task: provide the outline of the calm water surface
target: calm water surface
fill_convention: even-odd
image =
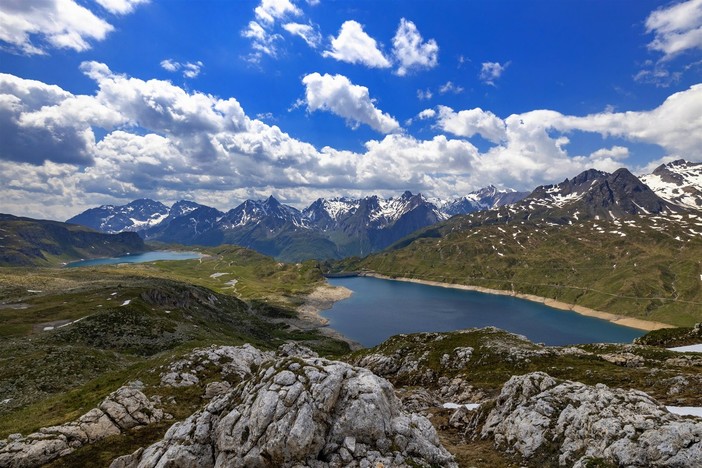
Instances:
[[[201,254],[194,252],[162,251],[154,251],[145,253],[109,258],[102,258],[78,261],[67,264],[66,267],[78,267],[102,265],[124,263],[139,263],[163,260],[184,260],[200,258]]]
[[[474,327],[494,326],[512,332],[527,336],[530,340],[551,345],[559,345],[601,342],[629,342],[645,333],[639,330],[614,324],[610,322],[548,307],[542,304],[516,298],[469,291],[365,277],[328,279],[330,284],[350,288],[354,292],[350,298],[337,303],[323,314],[330,322],[331,327],[365,346],[375,346],[395,334],[436,331],[448,331]]]

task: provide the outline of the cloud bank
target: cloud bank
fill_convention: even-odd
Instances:
[[[421,139],[402,133],[396,119],[378,109],[367,88],[354,84],[344,76],[313,73],[302,78],[308,110],[334,113],[353,125],[368,125],[385,136],[366,142],[361,152],[342,151],[329,147],[317,148],[247,114],[237,99],[190,91],[165,80],[135,78],[117,73],[101,62],[84,62],[80,70],[96,83],[95,94],[75,95],[60,87],[7,74],[0,74],[0,188],[4,210],[35,216],[66,218],[89,206],[146,196],[167,201],[189,198],[224,209],[238,204],[243,198],[262,198],[273,191],[283,200],[300,206],[319,196],[378,194],[389,195],[408,189],[443,198],[458,196],[491,183],[523,189],[568,178],[590,167],[612,171],[624,163],[629,152],[626,142],[656,144],[668,155],[702,161],[702,84],[671,95],[654,109],[634,112],[606,112],[581,116],[566,115],[552,110],[536,110],[502,117],[480,108],[456,110],[443,106],[422,111],[416,121],[435,130],[438,134]],[[586,132],[620,140],[581,154],[570,150],[570,134]],[[490,144],[476,146],[477,136]]]

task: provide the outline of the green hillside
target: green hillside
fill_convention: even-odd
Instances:
[[[536,295],[611,313],[684,326],[689,326],[702,319],[702,220],[694,213],[669,216],[641,216],[609,221],[594,220],[565,225],[546,222],[517,221],[510,223],[465,227],[466,217],[458,217],[418,233],[400,242],[393,248],[365,259],[349,259],[333,265],[332,271],[368,270],[394,277],[405,277],[476,286]]]
[[[17,217],[0,213],[0,266],[51,266],[84,258],[119,256],[129,253],[142,252],[150,250],[136,233],[104,234],[96,232],[86,227],[58,222]]]
[[[27,433],[41,426],[64,422],[84,413],[112,391],[130,380],[139,379],[149,384],[159,377],[153,370],[197,346],[253,344],[262,349],[272,349],[287,341],[299,341],[326,354],[338,355],[349,351],[348,344],[320,333],[313,324],[298,321],[295,309],[309,292],[325,281],[316,263],[284,264],[244,248],[227,246],[204,250],[202,259],[74,268],[0,268],[0,393],[5,401],[0,407],[0,439],[13,432]],[[171,412],[180,418],[202,403],[201,398],[186,389],[174,391]],[[160,436],[169,425],[163,425],[149,436]]]

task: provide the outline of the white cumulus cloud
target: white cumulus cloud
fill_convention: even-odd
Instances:
[[[597,150],[590,154],[590,158],[609,158],[618,160],[621,159],[626,159],[629,155],[629,149],[625,147],[621,146],[613,146],[610,148],[604,148]]]
[[[77,51],[84,51],[91,48],[90,41],[99,41],[104,40],[108,33],[114,30],[113,26],[86,7],[73,0],[24,0],[20,1],[6,1],[0,2],[0,40],[8,44],[19,52],[30,55],[46,53],[46,46],[62,49],[71,49]]]
[[[177,72],[182,69],[184,73],[182,73],[185,78],[195,78],[200,74],[201,70],[204,65],[201,61],[189,62],[178,62],[172,59],[165,59],[160,62],[160,66],[165,70],[171,72]]]
[[[438,111],[437,126],[443,130],[458,136],[467,137],[471,137],[477,134],[494,143],[498,143],[506,139],[506,126],[504,121],[491,112],[477,108],[455,112],[452,108],[445,106],[437,106]]]
[[[288,0],[262,0],[259,6],[256,7],[254,11],[256,18],[260,21],[267,23],[273,23],[278,19],[282,19],[289,15],[292,16],[298,16],[302,14],[301,10]]]
[[[250,21],[246,29],[241,32],[242,36],[251,39],[254,52],[248,56],[248,60],[255,63],[259,62],[263,55],[267,55],[271,57],[276,57],[278,53],[278,42],[282,40],[282,38],[279,34],[270,32],[257,22],[255,21]]]
[[[456,85],[451,81],[447,81],[444,85],[440,86],[439,91],[440,94],[448,94],[446,93],[458,94],[462,93],[464,90],[464,88],[458,85]]]
[[[438,62],[438,54],[439,48],[434,38],[424,42],[422,37],[414,23],[402,18],[399,25],[393,40],[393,53],[399,65],[396,72],[399,76],[403,76],[412,70],[433,68],[437,66]]]
[[[116,73],[103,63],[85,62],[81,70],[96,83],[97,92],[79,96],[53,85],[0,73],[0,193],[5,211],[28,216],[66,219],[87,207],[145,197],[171,202],[185,197],[226,210],[248,197],[260,198],[274,191],[280,198],[305,204],[320,196],[394,195],[406,189],[445,199],[459,196],[490,183],[524,189],[564,179],[592,167],[611,171],[629,162],[627,142],[655,144],[664,150],[666,160],[679,157],[702,162],[702,84],[672,95],[652,110],[607,112],[578,116],[543,109],[511,115],[503,119],[484,109],[453,110],[445,107],[425,109],[416,118],[425,122],[435,120],[434,128],[445,133],[424,140],[398,131],[367,142],[361,151],[344,151],[329,147],[317,148],[288,134],[278,127],[247,115],[237,100],[185,89],[165,80],[138,78]],[[341,76],[313,74],[304,77],[309,84],[305,101],[310,111],[323,110],[340,116],[355,125],[366,124],[385,133],[400,129],[395,119],[379,110],[366,89]],[[601,148],[581,154],[570,147],[570,136],[581,132],[599,134],[604,141]],[[467,137],[479,134],[495,144],[481,151]]]
[[[160,66],[165,70],[171,72],[175,72],[179,70],[181,65],[180,63],[171,59],[165,59],[160,62]]]
[[[436,111],[433,109],[425,109],[423,110],[417,114],[417,118],[421,120],[425,120],[427,119],[434,118],[436,115]]]
[[[433,95],[432,91],[428,88],[424,90],[422,89],[418,89],[417,92],[417,98],[420,100],[426,100],[430,99],[434,96]]]
[[[702,49],[702,0],[689,0],[659,9],[650,14],[645,23],[647,32],[654,34],[654,40],[647,46],[652,50],[664,53],[663,60],[669,59],[685,51],[692,49]]]
[[[352,127],[356,127],[360,124],[365,124],[377,131],[383,133],[391,133],[399,130],[400,126],[397,120],[375,107],[374,101],[370,98],[369,91],[367,87],[352,84],[348,78],[342,75],[335,75],[312,73],[304,77],[302,81],[306,88],[305,99],[309,111],[323,110],[331,112],[345,119]]]
[[[340,61],[356,64],[361,64],[373,68],[389,68],[392,64],[384,55],[378,47],[377,42],[364,31],[362,25],[355,21],[351,20],[343,23],[337,37],[331,37],[331,48],[321,54],[325,57],[330,57]]]
[[[134,10],[136,6],[149,2],[149,0],[96,0],[101,6],[111,13],[116,14],[122,15],[130,13]]]
[[[489,85],[495,86],[495,81],[499,79],[505,71],[511,62],[507,62],[501,65],[499,62],[484,62],[481,66],[481,71],[479,75],[479,79],[485,83]]]
[[[320,45],[322,38],[318,30],[313,26],[308,24],[292,23],[287,23],[282,26],[289,34],[295,35],[301,38],[312,48],[316,48]]]

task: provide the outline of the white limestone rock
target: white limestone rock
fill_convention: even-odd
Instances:
[[[200,380],[197,374],[204,370],[206,365],[211,364],[218,367],[222,378],[238,380],[242,380],[251,376],[252,369],[258,366],[263,362],[272,358],[274,353],[261,351],[249,344],[239,346],[213,346],[195,349],[183,358],[170,364],[161,375],[161,385],[177,387],[182,386],[190,386],[198,384]]]
[[[421,466],[456,466],[451,455],[441,446],[436,432],[428,420],[422,416],[404,412],[391,384],[367,370],[344,363],[311,357],[283,357],[263,365],[257,374],[227,394],[212,400],[207,406],[184,421],[171,427],[164,439],[140,452],[115,460],[112,468],[172,466],[290,467],[300,465],[316,467],[337,466],[376,466],[377,462],[389,466],[401,465],[409,460]]]
[[[672,414],[648,395],[640,391],[611,388],[601,384],[594,386],[568,381],[559,382],[541,371],[512,378],[504,386],[492,409],[486,417],[479,435],[485,438],[492,438],[499,449],[517,453],[527,459],[537,457],[541,460],[546,459],[561,466],[584,466],[587,459],[600,458],[619,466],[699,466],[702,459],[702,422],[688,419]]]
[[[0,467],[19,468],[40,466],[67,454],[82,446],[139,426],[145,426],[159,421],[165,417],[163,411],[155,406],[142,392],[129,386],[125,386],[112,393],[98,406],[74,421],[58,426],[45,427],[23,438],[20,434],[13,434],[0,444]]]

